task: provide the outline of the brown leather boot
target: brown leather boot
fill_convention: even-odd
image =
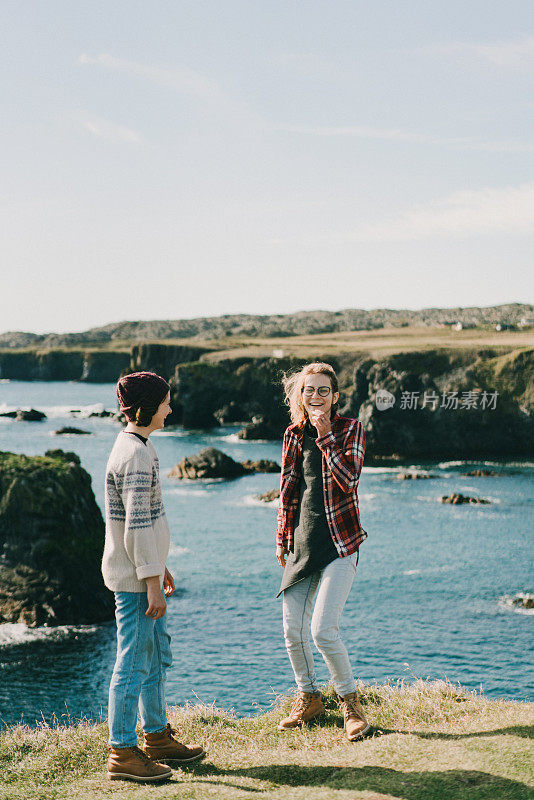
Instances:
[[[325,709],[320,696],[309,693],[300,692],[295,701],[288,717],[281,720],[278,726],[278,730],[287,730],[292,729],[301,725],[324,713]]]
[[[172,770],[165,764],[159,763],[149,758],[138,746],[127,748],[109,748],[110,752],[108,759],[108,777],[112,780],[120,779],[141,782],[159,782],[169,779],[172,775]]]
[[[187,746],[177,741],[172,734],[176,733],[168,722],[166,727],[163,731],[152,733],[144,733],[144,750],[147,756],[155,760],[163,759],[167,762],[177,765],[191,762],[199,760],[205,757],[206,751],[200,746]]]
[[[353,692],[339,699],[339,704],[344,716],[344,727],[348,741],[353,741],[363,736],[372,728],[366,719],[360,702],[357,693]]]

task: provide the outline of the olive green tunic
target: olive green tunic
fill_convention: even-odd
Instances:
[[[339,556],[334,544],[326,517],[323,488],[322,471],[322,453],[316,444],[317,430],[307,421],[303,435],[303,451],[299,497],[299,503],[295,519],[294,542],[294,551],[288,555],[278,596],[289,587],[316,572],[320,571]]]

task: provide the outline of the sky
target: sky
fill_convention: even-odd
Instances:
[[[233,313],[272,314],[308,309],[452,307],[534,301],[534,3],[515,0],[253,0],[3,1],[0,8],[1,171],[0,230],[2,274],[0,331],[76,331],[120,320],[172,319]]]

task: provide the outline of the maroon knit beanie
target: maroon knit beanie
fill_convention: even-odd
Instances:
[[[152,417],[171,389],[167,381],[155,373],[143,371],[123,376],[118,382],[116,391],[121,411],[130,419],[135,420],[137,411],[140,409]]]

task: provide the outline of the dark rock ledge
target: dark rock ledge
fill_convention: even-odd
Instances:
[[[170,471],[169,476],[188,480],[222,478],[229,479],[259,472],[267,473],[280,472],[280,467],[276,462],[263,459],[255,462],[248,460],[240,463],[221,451],[213,447],[208,447],[194,455],[185,457]]]
[[[30,626],[97,623],[112,618],[114,611],[113,595],[104,585],[100,569],[104,540],[104,522],[92,490],[90,475],[82,468],[77,454],[51,449],[43,456],[30,457],[0,451],[0,622],[24,623]]]

